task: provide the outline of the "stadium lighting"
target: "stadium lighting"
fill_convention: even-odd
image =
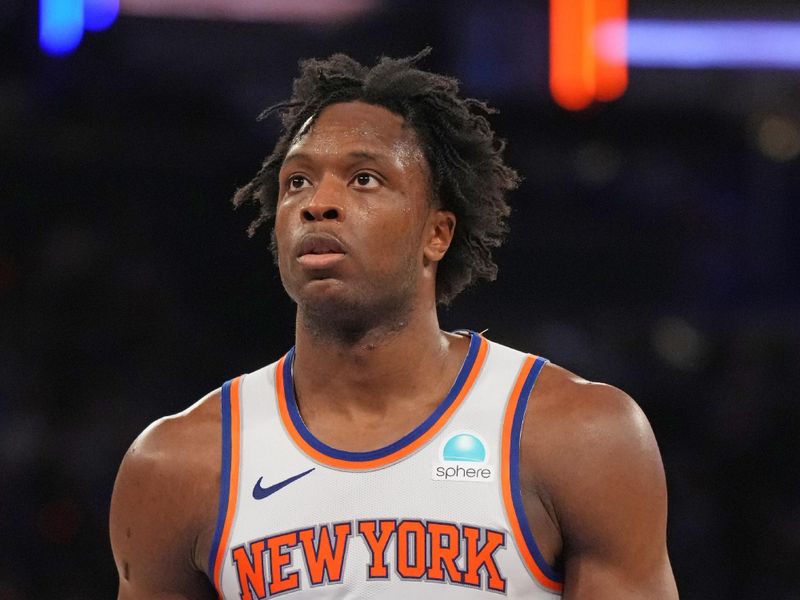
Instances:
[[[79,44],[83,35],[84,17],[82,0],[40,0],[39,5],[40,12],[39,25],[39,43],[42,49],[50,55],[59,56],[72,52]]]
[[[628,84],[627,64],[624,59],[626,51],[626,38],[625,23],[627,15],[627,0],[550,0],[550,87],[552,96],[558,104],[569,110],[582,110],[596,101],[610,101],[622,96]],[[607,30],[603,41],[615,57],[620,56],[623,60],[610,61],[597,50],[595,33],[598,27],[609,22],[614,23],[614,27]]]
[[[620,21],[610,21],[597,25],[597,51],[611,63],[642,67],[698,69],[713,68],[793,69],[800,69],[800,22],[748,21],[692,21],[632,19],[626,22]],[[615,44],[623,26],[627,29],[628,43],[627,56],[619,52]]]
[[[43,51],[52,56],[62,56],[70,53],[76,49],[80,43],[85,30],[96,32],[104,30],[111,26],[115,20],[119,11],[119,0],[39,0],[39,44]]]

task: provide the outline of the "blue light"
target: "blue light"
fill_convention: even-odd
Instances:
[[[39,41],[40,45],[45,52],[52,55],[63,55],[73,51],[80,43],[83,33],[83,0],[40,0]]]
[[[627,34],[628,38],[627,57],[629,66],[644,67],[665,67],[694,69],[711,68],[739,68],[800,69],[800,22],[744,21],[688,21],[642,20],[631,19],[628,24]],[[610,46],[604,42],[619,24],[611,22],[599,27],[597,32],[598,50],[612,60],[618,61],[623,58],[611,55]]]
[[[96,32],[105,30],[113,24],[119,12],[119,0],[84,0],[84,26],[86,30]]]

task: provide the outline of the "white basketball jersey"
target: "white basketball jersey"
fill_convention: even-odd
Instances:
[[[352,598],[404,599],[434,597],[448,599],[495,598],[498,593],[509,597],[552,600],[561,594],[563,577],[541,557],[525,516],[519,482],[519,441],[526,407],[537,376],[547,360],[524,354],[471,333],[470,349],[450,392],[434,412],[414,430],[388,446],[367,452],[343,452],[321,442],[304,426],[294,394],[292,375],[294,349],[273,364],[224,384],[222,391],[223,456],[219,516],[209,561],[209,575],[221,598],[249,600],[284,595],[293,599]]]

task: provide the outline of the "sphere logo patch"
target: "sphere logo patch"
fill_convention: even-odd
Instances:
[[[470,431],[461,431],[450,435],[441,446],[439,453],[440,462],[433,465],[432,472],[432,479],[439,481],[456,481],[489,482],[494,480],[494,468],[488,462],[487,443],[477,434]]]

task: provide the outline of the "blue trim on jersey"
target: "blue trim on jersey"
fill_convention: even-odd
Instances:
[[[221,538],[227,512],[229,499],[231,456],[231,397],[230,390],[232,381],[228,381],[221,387],[221,420],[222,434],[221,471],[219,501],[217,521],[209,556],[208,567],[210,580],[214,582],[214,576],[216,557]]]
[[[556,571],[546,561],[538,548],[526,517],[519,478],[519,469],[520,461],[519,456],[522,427],[528,401],[535,383],[542,368],[549,361],[539,356],[535,361],[525,380],[518,400],[513,419],[511,433],[509,462],[511,493],[515,512],[527,547],[541,571],[550,579],[559,582],[564,582],[563,574]]]
[[[456,399],[471,371],[479,351],[481,343],[481,337],[477,334],[470,331],[471,339],[469,349],[458,375],[448,394],[438,407],[426,420],[413,430],[395,442],[379,449],[363,452],[356,452],[339,450],[325,444],[319,440],[308,430],[299,413],[294,392],[292,370],[295,351],[294,347],[289,351],[284,362],[283,369],[284,395],[286,399],[288,412],[296,430],[308,444],[318,451],[328,456],[339,459],[358,462],[383,458],[401,449],[416,440],[435,424],[441,416]]]

